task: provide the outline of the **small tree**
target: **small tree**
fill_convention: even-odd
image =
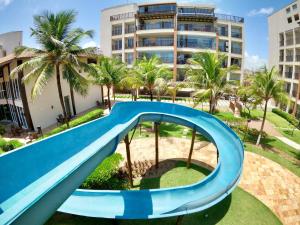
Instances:
[[[178,90],[179,90],[185,86],[186,84],[183,82],[178,82],[172,81],[170,82],[169,82],[167,86],[167,90],[168,94],[172,97],[172,102],[175,103],[176,98]]]
[[[99,57],[98,62],[97,64],[93,64],[93,66],[95,70],[96,71],[90,74],[92,76],[94,84],[102,85],[106,86],[107,90],[108,102],[108,107],[110,111],[111,109],[110,90],[113,89],[113,94],[115,97],[115,88],[119,83],[122,78],[120,77],[124,76],[125,72],[125,66],[118,60],[114,58],[112,58],[101,56],[103,57]]]
[[[152,56],[152,57],[148,59],[144,56],[141,60],[137,60],[134,65],[134,68],[143,82],[143,86],[149,91],[151,101],[153,101],[153,94],[155,86],[155,81],[159,78],[163,78],[167,80],[172,76],[172,74],[170,70],[166,67],[162,65],[161,64],[161,60],[156,56]]]
[[[266,117],[268,104],[271,99],[273,99],[278,102],[286,102],[288,98],[287,94],[284,90],[284,85],[283,81],[279,79],[278,73],[276,72],[275,67],[272,67],[270,71],[269,69],[268,71],[266,67],[260,71],[256,73],[252,79],[251,88],[251,92],[252,92],[254,97],[262,102],[264,102],[264,111],[263,118],[259,134],[256,145],[259,145],[264,128]]]
[[[137,101],[137,97],[138,91],[143,85],[143,82],[141,76],[135,70],[131,69],[127,69],[126,74],[127,75],[123,77],[120,82],[120,87],[123,89],[127,89],[131,90],[132,98],[135,101]]]
[[[157,78],[155,81],[154,86],[154,90],[156,94],[157,98],[157,101],[161,101],[161,96],[166,93],[167,89],[167,83],[165,79],[163,78]]]

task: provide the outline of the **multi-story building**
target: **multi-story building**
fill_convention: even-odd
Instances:
[[[35,99],[31,99],[31,89],[33,85],[33,82],[26,83],[22,82],[22,77],[26,75],[27,71],[20,72],[14,79],[9,76],[10,72],[18,65],[34,56],[30,54],[23,54],[16,56],[13,52],[16,47],[22,45],[22,32],[8,32],[10,33],[0,34],[0,43],[1,47],[0,54],[0,120],[7,120],[13,122],[21,127],[33,130],[39,126],[45,128],[56,123],[58,115],[62,113],[56,83],[56,77],[54,76],[50,79],[42,94]],[[96,106],[96,101],[101,101],[101,92],[99,86],[91,85],[89,88],[87,96],[84,97],[74,92],[74,104],[72,104],[70,85],[63,79],[61,81],[65,107],[69,116],[72,116]],[[81,57],[81,60],[95,62],[94,58]]]
[[[165,3],[159,3],[153,4],[132,4],[122,5],[105,9],[101,13],[101,34],[100,38],[103,55],[120,57],[125,62],[130,65],[136,59],[145,56],[149,57],[153,55],[159,56],[162,62],[173,70],[174,80],[181,81],[185,79],[185,74],[187,59],[191,58],[193,53],[208,51],[214,52],[218,51],[227,55],[227,60],[223,66],[237,65],[241,69],[228,74],[227,80],[243,80],[244,54],[244,19],[236,16],[216,14],[214,6],[201,4]]]
[[[298,90],[300,75],[300,26],[299,28],[300,20],[299,18],[300,14],[300,0],[296,0],[277,11],[268,17],[269,33],[269,66],[270,68],[274,66],[276,67],[280,75],[285,82],[285,89],[295,103]],[[294,106],[294,103],[291,103],[287,110],[293,110]],[[299,110],[297,110],[299,113],[300,109],[298,106]],[[298,100],[298,105],[300,104]]]

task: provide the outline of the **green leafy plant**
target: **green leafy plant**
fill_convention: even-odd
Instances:
[[[277,108],[273,108],[272,111],[274,113],[280,116],[288,121],[288,122],[296,127],[298,127],[300,122],[300,121],[297,120],[296,117],[295,117],[292,115],[286,112],[282,111],[282,110]]]
[[[0,135],[4,135],[6,131],[4,126],[2,125],[0,125]]]

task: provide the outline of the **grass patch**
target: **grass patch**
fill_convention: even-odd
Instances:
[[[252,144],[246,143],[245,146],[245,150],[251,152],[261,155],[279,164],[285,168],[289,170],[293,173],[298,176],[300,176],[300,167],[294,163],[273,152],[265,150],[260,147],[256,146]]]
[[[185,216],[181,225],[197,225],[201,222],[201,225],[210,225],[214,224],[223,225],[280,225],[281,223],[275,215],[261,202],[251,195],[239,188],[236,188],[234,192],[218,204],[210,208],[199,213],[190,214]],[[210,172],[196,165],[189,169],[185,169],[185,162],[179,162],[176,167],[159,178],[150,178],[146,181],[141,181],[142,188],[160,187],[179,186],[197,182]],[[94,224],[111,225],[115,223],[111,220],[90,218],[61,214],[56,214],[45,224],[50,225],[96,225]],[[174,225],[177,219],[173,217],[174,218],[169,218],[149,220],[119,220],[117,224],[124,225]]]
[[[69,124],[70,128],[72,128],[90,121],[94,120],[103,116],[103,110],[101,109],[95,109],[81,116],[70,121]],[[61,132],[67,129],[67,125],[65,124],[55,128],[49,132],[45,134],[43,138],[48,137]]]

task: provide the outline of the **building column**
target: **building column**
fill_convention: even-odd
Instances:
[[[175,83],[177,79],[177,14],[175,14],[174,19],[174,35],[173,39],[174,43],[173,42],[174,51],[173,58],[174,56],[173,63],[173,79]]]
[[[232,40],[231,35],[231,24],[228,24],[228,66],[231,66],[231,54],[232,56],[231,51]],[[228,72],[227,75],[227,81],[231,80],[230,79],[230,72]]]

